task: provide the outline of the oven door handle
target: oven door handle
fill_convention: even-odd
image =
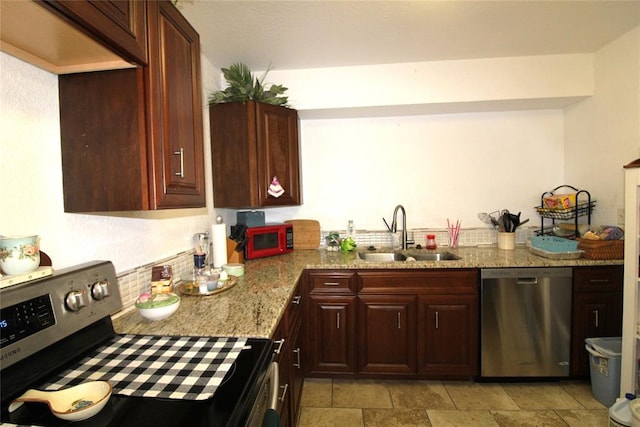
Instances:
[[[272,362],[270,373],[270,384],[271,386],[269,392],[270,396],[269,403],[269,408],[277,411],[278,407],[279,382],[279,367],[277,362]]]

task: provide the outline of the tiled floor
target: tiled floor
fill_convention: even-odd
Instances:
[[[382,427],[413,426],[417,427],[476,426],[574,426],[584,427],[589,426],[606,427],[609,419],[607,408],[592,397],[591,388],[589,382],[490,383],[427,381],[359,380],[306,379],[304,383],[300,417],[298,427],[321,427],[325,426],[348,427]]]

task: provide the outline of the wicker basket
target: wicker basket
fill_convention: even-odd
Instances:
[[[624,240],[593,240],[578,238],[578,249],[584,251],[583,258],[598,260],[623,259],[624,257]]]

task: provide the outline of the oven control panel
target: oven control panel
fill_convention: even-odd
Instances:
[[[44,295],[0,310],[0,348],[20,340],[46,328],[53,326],[55,323],[52,306],[48,295]]]
[[[106,261],[96,261],[65,269],[55,271],[52,276],[0,289],[0,359],[3,369],[68,336],[93,323],[122,309],[122,302],[113,263]]]

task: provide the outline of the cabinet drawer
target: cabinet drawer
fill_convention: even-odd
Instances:
[[[310,293],[346,293],[351,294],[356,291],[355,278],[355,272],[333,272],[329,273],[321,272],[311,272],[308,277],[309,289]]]
[[[478,274],[476,269],[444,269],[430,271],[418,270],[395,271],[385,270],[359,271],[359,275],[362,287],[361,293],[377,293],[381,292],[430,294],[445,295],[456,295],[463,294],[476,295],[478,290]]]
[[[599,267],[578,267],[573,269],[574,292],[619,292],[622,290],[623,278],[623,266],[601,266]]]

